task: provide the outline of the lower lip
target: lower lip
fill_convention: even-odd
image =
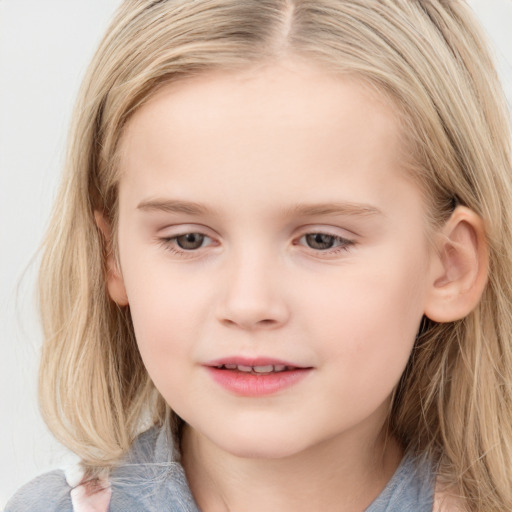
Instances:
[[[298,383],[310,373],[311,368],[304,368],[280,372],[265,374],[257,374],[246,372],[242,372],[235,370],[219,369],[215,367],[207,367],[207,369],[214,380],[224,388],[232,393],[241,396],[253,397],[269,395],[277,393]]]

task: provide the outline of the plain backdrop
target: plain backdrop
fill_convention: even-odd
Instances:
[[[36,251],[41,239],[55,193],[62,164],[67,130],[72,107],[82,76],[99,40],[120,0],[0,0],[0,509],[18,487],[41,472],[73,462],[74,457],[52,439],[39,416],[36,397],[36,375],[41,338],[38,317],[34,304],[34,286],[37,267]],[[512,0],[470,0],[494,45],[498,66],[510,104],[512,104]]]

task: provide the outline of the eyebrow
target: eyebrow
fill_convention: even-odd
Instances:
[[[382,214],[381,210],[372,205],[349,202],[328,202],[330,203],[308,204],[298,204],[287,210],[291,215],[303,216],[343,215],[346,216],[369,216]]]
[[[137,207],[137,209],[145,211],[161,211],[167,213],[182,213],[192,215],[203,215],[216,213],[215,211],[201,204],[194,202],[177,200],[157,199],[143,200]]]
[[[329,215],[352,216],[369,216],[383,214],[380,210],[373,205],[349,202],[330,202],[326,203],[304,204],[297,204],[285,209],[285,215],[290,216],[324,216]],[[216,211],[202,204],[190,201],[163,199],[156,198],[156,199],[143,200],[136,208],[145,211],[159,211],[167,213],[181,213],[195,216],[204,215],[211,215],[216,213]]]

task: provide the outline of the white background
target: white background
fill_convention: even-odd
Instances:
[[[36,379],[40,334],[33,298],[37,260],[35,256],[55,193],[62,162],[70,113],[81,78],[108,21],[120,0],[0,0],[0,507],[4,506],[7,500],[19,486],[39,473],[72,461],[72,456],[54,442],[39,417],[36,398]],[[495,45],[497,61],[509,100],[512,105],[512,0],[470,0]]]

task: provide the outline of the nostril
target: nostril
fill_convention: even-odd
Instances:
[[[273,319],[269,318],[260,320],[252,321],[250,319],[246,319],[242,318],[238,319],[225,318],[220,321],[226,326],[229,327],[238,326],[246,329],[257,328],[270,328],[275,326],[280,323],[277,319]]]

